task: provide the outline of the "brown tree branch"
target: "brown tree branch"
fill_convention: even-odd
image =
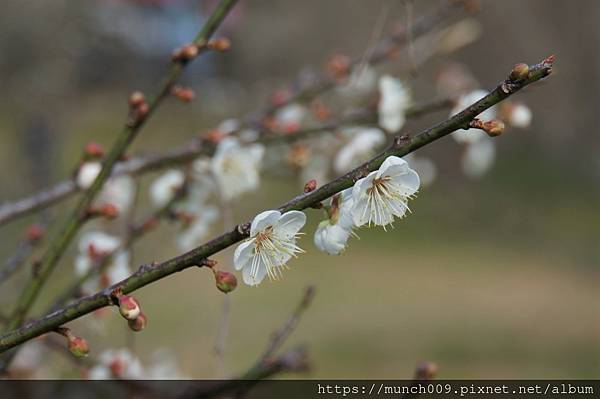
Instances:
[[[291,210],[303,210],[313,206],[341,191],[352,186],[359,179],[380,166],[388,156],[404,156],[457,130],[468,128],[470,122],[479,114],[525,87],[551,74],[554,57],[549,57],[540,63],[529,67],[529,71],[524,77],[517,80],[510,77],[503,81],[487,95],[461,112],[413,137],[405,136],[396,137],[387,149],[359,167],[315,190],[298,196],[277,208],[283,212]],[[200,265],[210,256],[248,237],[250,222],[239,224],[232,230],[186,253],[158,264],[144,265],[132,276],[94,295],[82,298],[66,307],[49,314],[22,327],[9,332],[0,337],[0,353],[5,351],[95,310],[112,304],[111,293],[118,288],[126,294],[187,268]]]

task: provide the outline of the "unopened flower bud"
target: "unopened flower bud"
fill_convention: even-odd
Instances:
[[[139,91],[134,91],[134,92],[130,94],[129,101],[128,100],[130,107],[135,108],[139,107],[140,105],[145,103],[145,97],[143,93]]]
[[[290,90],[288,89],[279,89],[281,90],[276,90],[271,96],[270,101],[272,105],[276,106],[280,106],[288,102],[292,94]]]
[[[332,56],[329,60],[327,64],[327,71],[335,78],[339,80],[345,78],[348,74],[350,70],[350,59],[346,56],[341,54],[337,54]]]
[[[147,323],[147,318],[144,313],[139,312],[141,313],[136,318],[132,320],[128,320],[128,325],[131,330],[137,332],[141,331],[146,327]]]
[[[174,51],[172,55],[172,61],[188,61],[194,59],[198,54],[199,50],[197,45],[193,43],[186,45],[181,48]]]
[[[422,362],[417,368],[415,375],[415,380],[430,380],[434,378],[437,374],[438,368],[437,364],[430,362]]]
[[[237,280],[235,276],[231,273],[217,270],[213,269],[213,271],[215,278],[216,286],[220,291],[224,293],[228,293],[232,291],[236,288],[237,284]]]
[[[518,81],[526,79],[529,75],[530,70],[528,65],[524,63],[519,63],[514,66],[510,73],[509,78],[514,81]]]
[[[141,309],[138,301],[134,297],[126,295],[122,295],[118,297],[119,305],[119,312],[125,319],[129,320],[133,320],[137,318],[141,313]]]
[[[101,214],[108,219],[113,219],[117,218],[119,214],[119,210],[118,209],[115,205],[111,203],[106,203],[108,204],[103,205],[101,209]]]
[[[171,92],[173,96],[174,96],[183,102],[187,103],[192,101],[195,97],[195,94],[193,90],[187,87],[181,86],[182,85],[177,85],[173,87]]]
[[[495,137],[500,135],[504,132],[505,126],[505,124],[501,121],[497,120],[494,120],[486,122],[483,125],[483,130],[491,137]]]
[[[316,179],[311,179],[305,184],[304,189],[304,193],[308,193],[313,191],[315,190],[317,186],[317,182]]]
[[[472,128],[480,129],[485,131],[490,137],[495,137],[500,135],[504,132],[505,126],[503,122],[498,120],[493,120],[485,122],[481,120],[476,118],[471,121],[469,125]]]
[[[311,105],[311,107],[313,114],[317,120],[321,121],[325,121],[331,118],[332,113],[330,108],[326,106],[326,105],[319,101],[314,101]]]
[[[43,237],[44,231],[43,227],[37,224],[33,224],[28,227],[25,234],[28,241],[32,243],[38,242]]]
[[[149,107],[147,103],[143,103],[138,106],[136,110],[136,116],[138,119],[138,120],[142,119],[147,115],[149,111]]]
[[[73,336],[72,334],[67,337],[68,341],[68,349],[75,357],[79,358],[86,357],[89,353],[89,346],[86,340],[80,337]]]
[[[226,51],[231,47],[231,43],[229,39],[225,38],[217,38],[219,39],[214,39],[209,41],[207,45],[208,48],[217,51]]]
[[[101,158],[104,154],[104,150],[102,146],[98,143],[91,141],[84,147],[84,154],[86,159],[94,159]]]

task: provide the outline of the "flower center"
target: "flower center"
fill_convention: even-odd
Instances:
[[[258,233],[255,238],[256,238],[256,250],[257,252],[264,248],[265,246],[269,246],[269,244],[271,241],[273,234],[273,228],[274,227],[270,226],[264,230]]]

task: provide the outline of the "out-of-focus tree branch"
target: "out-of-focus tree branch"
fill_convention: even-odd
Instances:
[[[464,1],[456,1],[448,0],[439,8],[415,22],[408,30],[403,30],[381,40],[375,48],[365,57],[359,57],[349,63],[348,68],[352,70],[366,63],[373,65],[379,64],[389,59],[391,54],[407,44],[409,40],[414,40],[437,28],[445,20],[450,18],[465,8]],[[136,158],[116,165],[112,175],[129,174],[139,174],[175,165],[189,162],[201,155],[211,155],[214,151],[214,146],[201,140],[193,140],[181,149],[177,149],[161,155]],[[58,183],[54,186],[19,200],[3,203],[0,207],[0,226],[14,219],[53,205],[79,192],[79,188],[71,178]],[[244,118],[244,125],[264,132],[263,120],[284,106],[297,101],[308,101],[337,86],[336,81],[330,75],[324,74],[317,77],[308,84],[297,84],[288,97],[274,104],[269,105],[259,112],[253,113]]]
[[[8,330],[16,328],[23,322],[45,283],[70,243],[86,220],[86,213],[95,197],[111,174],[114,166],[124,153],[150,116],[156,111],[166,96],[168,96],[173,85],[177,81],[188,62],[200,53],[208,49],[207,45],[209,39],[238,0],[221,0],[210,17],[191,44],[186,47],[191,50],[183,56],[174,60],[167,76],[162,83],[156,95],[147,103],[137,104],[137,108],[131,110],[129,119],[102,163],[102,168],[91,187],[82,197],[71,214],[67,219],[57,235],[52,239],[35,275],[24,289],[10,318],[7,328]],[[0,370],[5,370],[11,356],[6,356],[0,366]]]

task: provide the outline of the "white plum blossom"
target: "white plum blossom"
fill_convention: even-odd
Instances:
[[[99,206],[106,204],[111,204],[116,207],[120,215],[125,214],[130,208],[134,200],[136,187],[134,179],[128,175],[121,175],[123,176],[110,177],[105,183],[97,199],[94,203]]]
[[[101,163],[96,161],[92,161],[90,162],[86,162],[81,165],[78,171],[76,178],[76,182],[77,186],[81,189],[86,189],[90,188],[93,183],[100,172],[102,168]]]
[[[530,109],[526,105],[521,103],[517,103],[512,105],[509,113],[507,123],[512,126],[519,128],[526,128],[530,126],[532,119],[532,113]]]
[[[108,350],[101,353],[99,358],[100,362],[89,370],[88,379],[95,380],[118,379],[140,379],[144,378],[144,371],[141,363],[127,348],[121,348],[123,349]]]
[[[250,229],[250,238],[237,247],[234,254],[234,263],[236,270],[242,270],[243,280],[247,285],[256,286],[267,276],[272,279],[277,279],[282,273],[283,269],[291,258],[304,251],[295,244],[300,230],[305,225],[306,215],[301,211],[290,211],[283,214],[279,211],[271,210],[260,213],[253,219]]]
[[[257,144],[246,146],[241,146],[238,140],[232,137],[227,137],[220,142],[211,163],[211,169],[218,183],[220,192],[225,200],[230,200],[246,192],[254,190],[259,186],[260,180],[259,170],[264,153],[264,146]]]
[[[111,285],[126,278],[131,274],[130,265],[130,256],[128,251],[120,249],[121,244],[121,240],[117,237],[98,231],[85,233],[81,238],[78,246],[79,252],[74,261],[75,271],[76,276],[84,276],[92,269],[103,256],[111,255],[110,262],[106,267],[102,276],[98,276],[88,279],[81,289],[87,294],[95,293],[104,286]]]
[[[389,156],[383,163],[378,170],[370,173],[365,177],[357,181],[353,188],[352,196],[354,201],[352,212],[354,224],[358,227],[373,224],[381,226],[386,226],[393,223],[394,217],[402,218],[409,209],[407,205],[408,200],[412,198],[419,189],[420,181],[418,174],[410,168],[407,162],[401,158],[394,156]]]
[[[150,197],[155,207],[160,208],[168,204],[173,198],[177,191],[183,187],[185,180],[185,175],[181,170],[173,169],[164,173],[155,180],[150,187]]]
[[[419,176],[421,185],[422,187],[426,187],[433,183],[437,176],[437,168],[435,163],[429,158],[417,156],[411,153],[402,158],[408,162],[410,167],[416,171]]]
[[[293,103],[280,108],[275,114],[275,119],[277,126],[286,128],[284,127],[295,125],[299,126],[302,122],[308,112],[306,108],[299,104]]]
[[[217,130],[222,133],[226,135],[228,135],[236,131],[240,128],[241,124],[240,121],[234,118],[231,118],[224,120],[218,125]]]
[[[188,251],[201,244],[210,232],[211,225],[217,221],[219,217],[219,211],[217,207],[210,205],[198,203],[198,208],[192,210],[188,208],[187,212],[193,220],[190,223],[176,238],[176,244],[181,251]]]
[[[377,85],[377,74],[376,69],[367,64],[364,68],[354,68],[347,81],[347,82],[339,86],[338,90],[344,95],[351,96],[360,96],[364,94],[367,94],[375,90]]]
[[[144,374],[144,378],[155,380],[181,380],[186,378],[180,368],[175,355],[173,352],[166,348],[160,348],[153,352],[149,364],[146,365]]]
[[[340,149],[336,156],[334,163],[334,169],[339,174],[344,173],[358,166],[372,157],[378,147],[382,146],[386,141],[386,136],[379,128],[351,128],[353,135],[349,142]]]
[[[379,83],[380,100],[378,106],[379,125],[390,132],[394,133],[400,130],[405,123],[406,119],[405,113],[411,102],[409,90],[404,85],[401,80],[388,75],[385,75],[380,78]]]
[[[474,128],[464,129],[457,130],[452,133],[452,137],[459,143],[464,144],[471,144],[483,138],[487,138],[487,135],[483,130]],[[460,97],[455,106],[450,112],[450,116],[455,115],[479,100],[489,94],[487,91],[481,90],[474,90]],[[485,122],[490,121],[496,117],[496,107],[490,107],[476,117]]]
[[[489,138],[485,138],[472,144],[468,145],[462,156],[461,162],[462,170],[468,177],[477,178],[485,174],[494,164],[496,151],[494,142]]]
[[[353,199],[352,196],[352,188],[349,188],[336,195],[331,199],[328,210],[328,218],[320,223],[314,235],[314,242],[318,249],[332,255],[337,255],[341,253],[345,250],[349,238],[353,233],[354,224],[352,216]]]

